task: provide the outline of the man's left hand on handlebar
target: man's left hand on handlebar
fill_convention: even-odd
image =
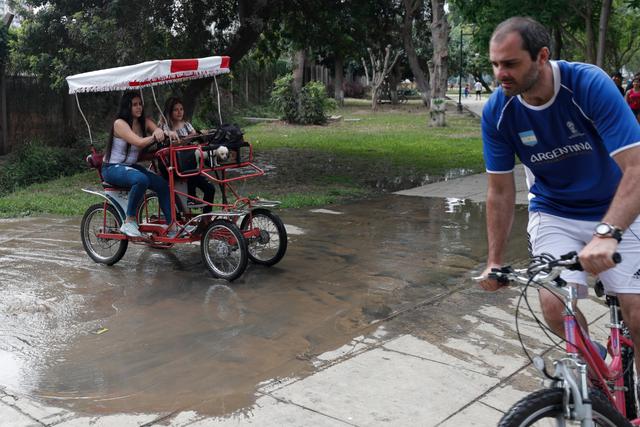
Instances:
[[[582,249],[578,256],[581,264],[584,270],[591,274],[596,275],[611,268],[615,267],[616,264],[613,260],[613,256],[618,247],[618,242],[613,238],[609,238],[593,237],[589,244]]]

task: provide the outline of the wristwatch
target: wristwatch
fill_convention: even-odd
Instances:
[[[622,239],[623,230],[620,228],[610,224],[603,222],[597,225],[594,232],[595,236],[603,238],[615,238],[619,243]]]

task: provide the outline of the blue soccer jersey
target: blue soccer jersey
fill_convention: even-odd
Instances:
[[[551,61],[554,80],[554,97],[542,106],[528,105],[521,96],[507,97],[501,89],[495,91],[483,109],[482,128],[484,157],[488,173],[509,173],[514,169],[516,155],[527,169],[530,211],[539,211],[567,218],[599,221],[604,216],[613,197],[621,177],[621,171],[611,156],[621,151],[640,144],[640,126],[613,82],[601,69],[588,64]]]

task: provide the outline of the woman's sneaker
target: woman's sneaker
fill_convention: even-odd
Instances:
[[[142,237],[142,235],[139,230],[137,224],[134,222],[125,222],[120,228],[121,232],[129,237]]]

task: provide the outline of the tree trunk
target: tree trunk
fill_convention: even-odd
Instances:
[[[600,68],[604,68],[604,64],[606,43],[606,39],[608,24],[609,17],[611,12],[612,0],[603,0],[601,10],[599,26],[598,43],[597,53],[596,60],[596,65],[600,67]]]
[[[377,108],[377,102],[379,94],[379,91],[386,77],[395,65],[401,53],[402,52],[397,52],[393,61],[389,62],[389,58],[391,53],[391,45],[386,45],[384,59],[382,62],[376,59],[371,48],[367,49],[369,53],[372,68],[371,79],[371,85],[372,109],[374,112]]]
[[[334,68],[335,66],[334,79],[334,97],[336,101],[339,106],[344,106],[344,93],[343,89],[344,71],[343,57],[339,54],[335,56],[335,61]]]
[[[6,97],[5,68],[4,64],[0,64],[0,155],[7,154],[10,150],[8,139],[8,131],[7,108]]]
[[[185,117],[193,117],[193,115],[198,98],[202,91],[206,89],[211,82],[212,79],[208,78],[209,79],[203,79],[193,80],[189,82],[184,90],[182,98],[184,103],[184,109]]]
[[[401,81],[401,71],[399,66],[395,66],[389,76],[388,80],[389,90],[389,94],[392,105],[396,105],[399,103],[398,96],[398,85]]]
[[[0,155],[7,154],[10,150],[8,138],[8,115],[6,97],[6,87],[5,64],[5,58],[0,58]],[[6,13],[3,18],[1,31],[8,31],[14,16],[12,13]]]
[[[562,30],[560,26],[555,26],[552,31],[552,41],[551,58],[558,61],[561,57],[562,48],[563,48]]]
[[[301,50],[296,51],[294,59],[293,84],[295,91],[299,93],[303,86],[304,79],[305,59],[305,53],[304,49],[299,49]]]
[[[66,93],[62,93],[63,113],[63,130],[62,135],[73,135],[73,141],[66,141],[70,143],[78,139],[75,131],[74,130],[73,124],[75,121],[77,107],[75,104],[75,97]]]
[[[593,5],[591,0],[587,0],[585,3],[585,35],[586,57],[586,62],[593,64],[597,63],[596,62],[595,48],[595,39],[594,30],[592,22]]]
[[[423,104],[429,109],[431,100],[431,92],[429,82],[429,72],[425,73],[421,66],[414,46],[412,37],[413,29],[413,16],[421,0],[404,0],[405,12],[402,30],[403,42],[410,68],[414,76],[415,82],[421,94]]]
[[[448,38],[449,28],[444,10],[444,6],[445,0],[432,0],[432,22],[431,27],[433,51],[433,73],[431,77],[431,96],[432,100],[438,99],[443,101],[446,95],[448,72]],[[444,107],[439,107],[433,111],[439,117],[431,122],[436,126],[445,126],[445,121],[444,116],[445,112]]]
[[[273,10],[273,6],[266,0],[238,0],[238,6],[239,26],[228,48],[219,54],[229,56],[234,63],[238,63],[242,58],[255,44],[263,30],[265,21]],[[188,83],[183,95],[185,116],[192,117],[199,95],[210,83],[212,79],[197,79]]]

